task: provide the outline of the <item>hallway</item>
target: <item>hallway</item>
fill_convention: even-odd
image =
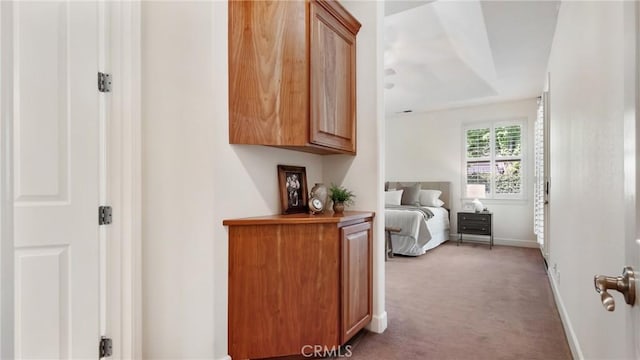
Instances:
[[[490,250],[486,245],[465,243],[459,247],[453,242],[448,242],[418,258],[394,257],[387,262],[386,294],[389,322],[387,331],[382,334],[367,333],[354,342],[353,359],[572,359],[544,267],[544,262],[538,249],[497,246]]]

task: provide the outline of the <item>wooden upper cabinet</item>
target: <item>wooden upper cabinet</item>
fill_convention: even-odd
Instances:
[[[356,153],[356,36],[361,24],[336,1],[317,0],[277,1],[229,1],[229,143],[234,144],[251,144],[275,146],[322,154]]]

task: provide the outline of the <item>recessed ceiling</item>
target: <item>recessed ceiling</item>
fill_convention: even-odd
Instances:
[[[387,16],[426,4],[436,0],[412,0],[408,1],[402,0],[385,0],[385,15]]]
[[[411,109],[415,113],[445,108],[503,101],[538,96],[542,90],[559,5],[559,1],[471,1],[408,2],[402,1],[387,2],[385,24],[385,103],[387,116]]]

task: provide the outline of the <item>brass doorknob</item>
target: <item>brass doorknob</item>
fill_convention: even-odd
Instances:
[[[611,294],[609,294],[607,290],[616,290],[623,294],[627,304],[633,306],[635,302],[635,294],[636,290],[635,277],[635,273],[631,267],[627,266],[623,270],[622,276],[612,277],[597,275],[594,276],[594,284],[596,292],[600,293],[602,303],[607,311],[615,311],[615,302]]]

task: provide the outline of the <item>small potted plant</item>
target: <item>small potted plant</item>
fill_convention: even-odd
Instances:
[[[333,209],[335,213],[341,213],[344,211],[345,205],[348,206],[354,203],[353,199],[355,196],[351,191],[343,187],[332,184],[329,189],[330,195],[331,200],[332,198],[333,204]]]

